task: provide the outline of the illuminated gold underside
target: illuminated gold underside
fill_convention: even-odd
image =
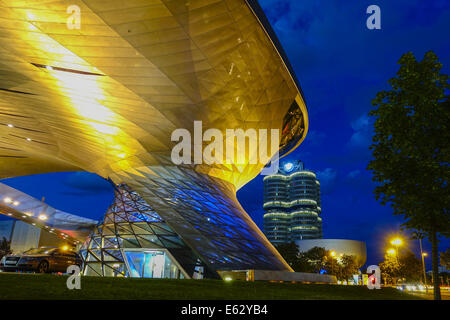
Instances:
[[[126,0],[43,1],[3,0],[0,6],[0,178],[47,172],[75,170],[91,171],[114,180],[122,180],[143,177],[142,172],[153,174],[151,167],[163,164],[170,165],[171,133],[176,128],[192,129],[194,120],[202,120],[204,129],[249,128],[260,129],[281,128],[283,117],[295,98],[304,112],[306,131],[308,127],[306,109],[296,86],[282,60],[254,14],[243,0]],[[262,165],[224,166],[203,166],[196,169],[224,180],[239,188],[259,173]],[[81,30],[69,30],[66,25],[68,5],[77,4],[81,9]],[[102,75],[86,75],[37,67],[31,63],[93,73]]]

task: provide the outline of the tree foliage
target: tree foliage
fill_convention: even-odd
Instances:
[[[289,243],[278,244],[275,246],[278,251],[280,254],[291,267],[294,271],[298,271],[299,267],[299,249],[297,245],[293,242]]]
[[[404,219],[403,227],[417,231],[426,235],[432,243],[433,272],[437,272],[437,244],[439,236],[449,237],[450,233],[450,218],[448,212],[450,194],[448,185],[450,156],[450,98],[448,94],[450,87],[448,75],[441,73],[442,66],[435,54],[430,51],[425,54],[422,61],[417,61],[412,53],[406,53],[399,60],[400,67],[395,77],[389,80],[390,90],[379,92],[372,103],[376,107],[368,114],[375,117],[373,143],[371,147],[373,158],[367,168],[373,172],[373,179],[377,184],[374,192],[377,199],[383,204],[389,204],[393,209],[395,215],[402,215]],[[435,291],[435,298],[440,294]]]
[[[350,255],[345,255],[344,253],[344,255],[338,258],[337,261],[337,265],[338,267],[336,271],[336,275],[337,279],[342,280],[346,280],[351,279],[352,275],[358,274],[358,265],[357,265],[355,257]]]
[[[314,247],[309,250],[305,252],[300,253],[300,258],[302,262],[301,264],[304,268],[301,272],[306,272],[319,273],[323,270],[327,271],[326,266],[328,256],[330,252],[321,247]]]
[[[281,244],[276,246],[276,248],[290,266],[297,272],[317,273],[324,272],[331,275],[335,275],[338,280],[349,280],[353,275],[358,273],[358,268],[355,257],[347,255],[343,255],[339,257],[332,257],[331,251],[320,247],[314,247],[305,252],[299,252],[298,247],[295,243]]]
[[[381,273],[381,276],[385,284],[396,284],[398,279],[400,278],[400,266],[398,262],[398,259],[394,256],[386,253],[384,261],[379,264],[380,269]]]
[[[418,62],[412,53],[404,54],[399,61],[400,67],[396,77],[389,80],[392,90],[379,92],[372,103],[377,108],[368,113],[376,118],[374,126],[375,131],[372,147],[374,160],[370,162],[368,169],[373,171],[373,180],[380,184],[375,189],[376,198],[383,204],[389,203],[394,210],[394,214],[403,215],[405,219],[404,226],[429,233],[433,227],[442,235],[448,237],[450,233],[450,222],[448,211],[450,196],[448,185],[450,156],[450,97],[446,93],[450,88],[448,75],[440,73],[442,66],[433,52],[427,52],[422,61]]]
[[[383,280],[388,284],[397,284],[397,281],[408,282],[419,282],[422,278],[422,266],[421,262],[415,255],[412,251],[408,250],[402,250],[398,252],[398,256],[391,254],[386,254],[384,261],[379,264],[380,269]]]
[[[450,270],[450,249],[446,249],[446,251],[440,253],[440,263],[445,269]]]
[[[11,253],[10,246],[10,241],[8,241],[4,236],[3,238],[0,242],[0,259],[5,255],[9,254]]]

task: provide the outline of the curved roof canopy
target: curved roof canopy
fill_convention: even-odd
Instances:
[[[98,222],[94,220],[74,215],[54,208],[43,202],[7,185],[0,183],[0,214],[23,221],[36,227],[45,230],[66,241],[75,244],[84,241],[87,236],[94,228]]]
[[[227,252],[229,261],[245,261],[247,252],[258,255],[265,268],[290,270],[289,266],[275,250],[237,202],[234,191],[259,174],[265,163],[250,164],[249,157],[257,152],[257,146],[249,146],[243,163],[182,166],[175,166],[170,157],[173,146],[171,135],[175,129],[186,129],[194,136],[194,121],[202,121],[203,129],[215,128],[225,133],[227,129],[280,129],[279,142],[282,155],[292,151],[304,139],[308,129],[308,117],[304,100],[288,62],[256,1],[234,0],[78,0],[70,8],[67,1],[49,0],[30,1],[9,0],[0,2],[0,178],[55,171],[84,170],[111,178],[115,184],[126,183],[141,195],[194,250],[203,250],[212,256]],[[79,9],[80,24],[74,28],[73,9]],[[233,241],[252,246],[245,251],[234,246]],[[205,220],[208,212],[213,218]],[[223,145],[229,143],[224,136]]]
[[[192,129],[194,120],[202,120],[204,128],[217,128],[223,132],[228,128],[281,129],[287,112],[295,100],[300,111],[300,132],[291,148],[297,147],[306,134],[308,126],[306,107],[288,62],[282,58],[284,53],[276,48],[277,41],[259,13],[255,1],[233,0],[140,0],[118,1],[86,0],[76,1],[81,11],[80,28],[68,28],[67,1],[42,0],[38,1],[9,0],[0,2],[0,178],[47,172],[75,170],[91,171],[105,177],[112,176],[118,184],[121,176],[140,175],[144,169],[148,174],[153,166],[170,165],[170,151],[175,143],[170,141],[171,132],[178,128]],[[229,182],[238,188],[257,175],[264,165],[232,165],[198,166],[196,170]]]

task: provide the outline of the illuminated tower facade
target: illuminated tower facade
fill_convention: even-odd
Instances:
[[[277,173],[264,177],[264,232],[267,238],[274,244],[287,243],[293,241],[307,239],[318,239],[323,237],[322,232],[321,206],[320,193],[320,184],[314,172],[305,169],[303,162],[299,161],[282,163]]]

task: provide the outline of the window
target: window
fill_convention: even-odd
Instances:
[[[129,267],[131,277],[156,278],[180,278],[182,275],[177,265],[170,258],[165,251],[159,250],[149,250],[146,249],[142,250],[124,250]]]

